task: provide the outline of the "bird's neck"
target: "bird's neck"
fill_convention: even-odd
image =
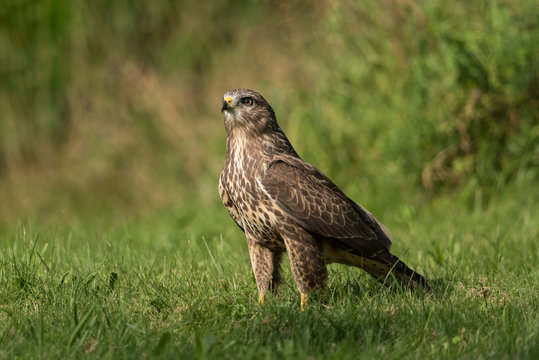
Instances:
[[[290,143],[283,131],[279,128],[273,131],[265,133],[257,133],[247,132],[241,128],[228,132],[227,143],[227,158],[233,158],[238,154],[248,154],[251,156],[261,156],[269,159],[278,154],[287,154],[295,156],[298,156],[296,152]]]

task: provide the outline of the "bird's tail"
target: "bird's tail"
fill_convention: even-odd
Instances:
[[[386,285],[390,286],[393,284],[392,279],[396,279],[399,284],[405,288],[414,288],[418,287],[427,292],[431,292],[432,288],[428,281],[425,277],[411,269],[397,257],[388,252],[387,250],[372,257],[365,257],[361,256],[362,260],[360,267],[366,271],[380,282]]]

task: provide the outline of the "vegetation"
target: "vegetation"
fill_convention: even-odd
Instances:
[[[539,11],[533,0],[319,2],[314,6],[298,1],[154,2],[26,0],[0,3],[0,358],[139,358],[143,357],[188,358],[362,358],[535,358],[539,357],[538,259],[539,189]],[[217,198],[217,180],[224,157],[225,135],[219,110],[221,94],[236,86],[258,89],[273,105],[281,125],[302,157],[324,171],[352,197],[386,223],[396,238],[394,252],[434,281],[434,295],[391,292],[356,269],[331,264],[328,291],[316,295],[305,313],[299,311],[299,297],[286,262],[283,266],[287,283],[263,306],[259,306],[243,234],[236,228]]]
[[[120,225],[104,228],[90,224],[50,227],[38,227],[23,222],[2,232],[0,259],[0,358],[64,358],[68,357],[123,358],[159,357],[168,358],[358,358],[441,358],[536,358],[539,353],[538,341],[539,305],[537,298],[539,280],[537,230],[539,212],[533,209],[537,201],[517,191],[518,197],[508,196],[497,200],[486,210],[472,212],[448,199],[433,201],[419,213],[392,219],[390,226],[398,239],[394,251],[429,276],[435,288],[434,295],[396,293],[380,285],[363,272],[345,266],[331,265],[328,290],[315,296],[305,312],[299,312],[299,298],[287,262],[283,264],[286,282],[262,307],[256,303],[257,293],[242,233],[226,223],[226,215],[213,208],[207,211],[222,228],[212,227],[209,220],[197,222],[175,216],[157,219],[153,222],[125,222]]]

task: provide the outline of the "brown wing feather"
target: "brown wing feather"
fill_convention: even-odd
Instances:
[[[271,162],[261,183],[264,189],[274,202],[300,225],[309,231],[325,237],[338,239],[347,245],[357,250],[374,252],[384,249],[389,249],[390,241],[384,234],[375,218],[347,197],[336,185],[317,169],[297,158],[280,156]]]

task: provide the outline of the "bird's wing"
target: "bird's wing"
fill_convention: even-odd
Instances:
[[[391,242],[374,217],[367,211],[348,198],[331,180],[314,167],[298,158],[290,156],[278,156],[268,166],[264,177],[260,183],[266,193],[275,203],[301,226],[311,232],[329,238],[337,239],[354,249],[362,251],[374,252],[384,249],[389,249]]]
[[[381,238],[385,237],[384,241],[386,241],[386,247],[389,251],[392,243],[392,237],[391,233],[387,227],[377,219],[367,210],[362,206],[356,203],[356,205],[359,209],[361,211],[367,216],[369,217],[371,221],[376,223],[379,227],[384,236]]]

